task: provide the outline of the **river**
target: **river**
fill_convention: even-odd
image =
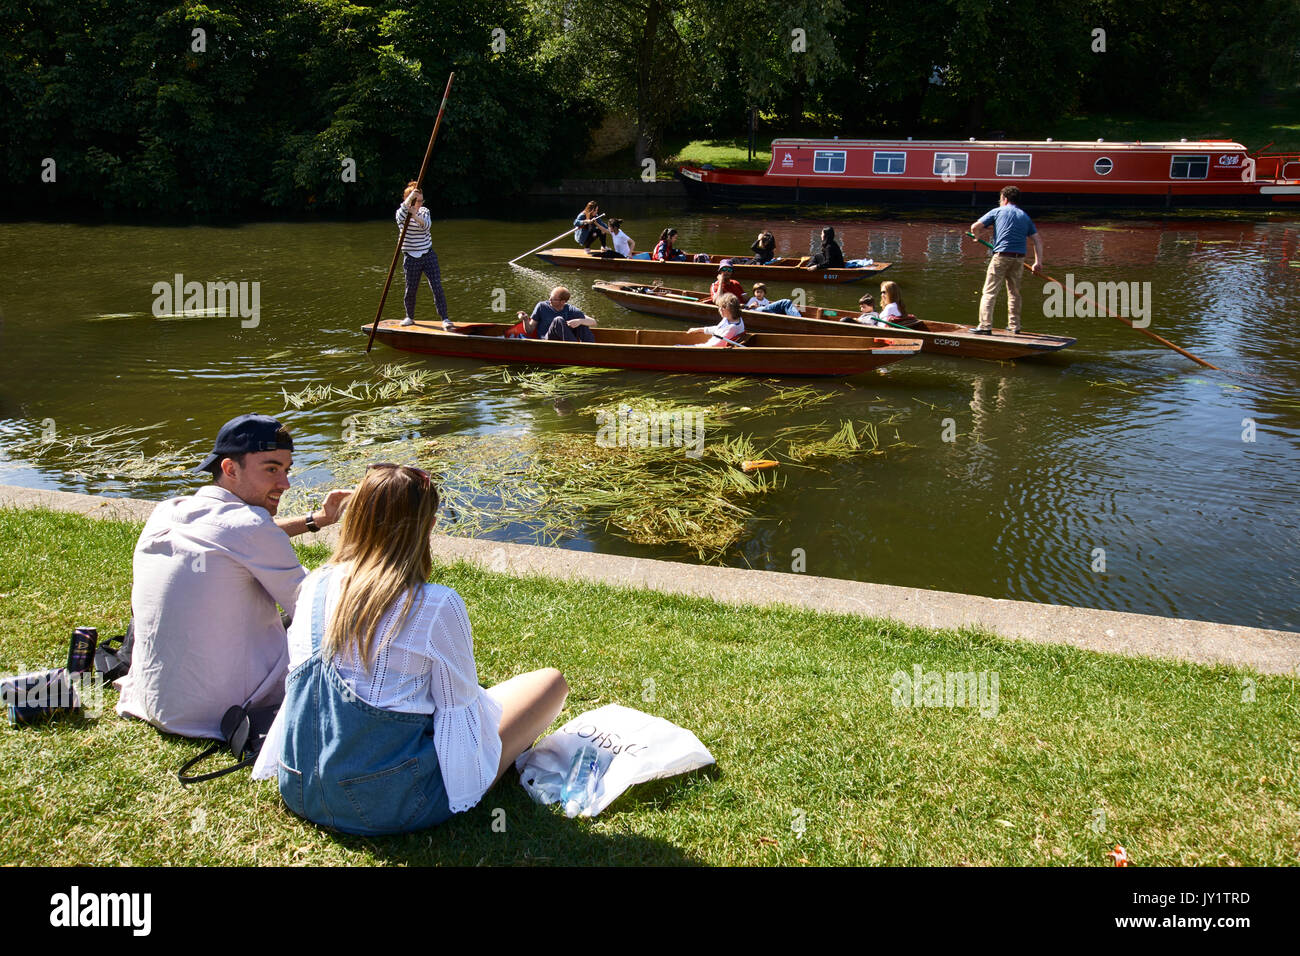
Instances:
[[[379,345],[367,356],[360,326],[373,317],[396,235],[392,223],[281,223],[186,227],[0,223],[0,483],[158,499],[196,486],[192,474],[111,466],[79,453],[76,439],[116,429],[147,457],[165,448],[176,462],[201,459],[221,423],[244,410],[281,414],[297,439],[295,479],[312,488],[331,483],[331,455],[356,415],[391,402],[363,387],[379,385],[393,363],[436,372],[450,413],[405,423],[405,435],[596,436],[590,404],[657,400],[732,410],[708,438],[743,436],[781,463],[779,486],[750,500],[742,534],[712,559],[728,564],[1000,597],[1299,630],[1300,345],[1300,227],[1278,220],[1058,220],[1041,216],[1048,272],[1062,280],[1127,283],[1148,309],[1152,329],[1225,370],[1206,371],[1109,318],[1049,314],[1041,279],[1024,276],[1026,329],[1078,337],[1078,345],[1048,358],[1006,364],[921,356],[851,380],[787,380],[804,397],[764,413],[773,385],[616,372],[599,375],[594,391],[541,392],[464,360],[417,359]],[[459,320],[499,321],[566,283],[577,305],[610,325],[680,328],[680,324],[627,312],[590,290],[596,274],[506,261],[562,229],[571,214],[521,210],[514,219],[453,219],[434,226],[451,316]],[[848,308],[885,278],[901,284],[908,310],[932,321],[974,322],[985,262],[985,250],[961,238],[961,219],[853,219],[840,213],[832,220],[850,255],[892,261],[893,267],[870,284],[802,287],[810,304]],[[670,223],[686,250],[743,253],[760,227],[773,230],[782,251],[803,255],[823,222],[808,212],[701,211],[673,205],[628,203],[626,228],[644,251]],[[594,517],[556,533],[512,519],[484,533],[490,537],[621,554],[697,561],[697,550],[680,543],[648,544]],[[186,281],[230,281],[257,284],[257,315],[187,314],[154,291],[179,275]],[[793,461],[789,441],[846,422],[873,426],[881,451]],[[302,402],[304,388],[353,385],[351,397]],[[401,317],[400,269],[384,316]],[[435,315],[428,288],[420,290],[418,317]],[[791,294],[791,286],[768,282],[773,298]]]

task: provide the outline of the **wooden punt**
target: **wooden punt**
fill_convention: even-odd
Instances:
[[[637,329],[593,328],[594,343],[566,342],[503,337],[511,325],[492,323],[457,323],[455,332],[444,331],[439,322],[403,326],[394,319],[380,322],[374,338],[392,347],[404,351],[493,362],[588,366],[628,369],[716,374],[814,376],[842,376],[862,373],[919,354],[920,342],[880,337],[789,335],[751,332],[738,347],[692,348],[708,340],[708,334]],[[369,334],[370,323],[362,329]]]
[[[716,277],[719,262],[732,258],[734,279],[783,280],[788,282],[849,283],[872,277],[889,268],[892,262],[874,262],[870,267],[812,270],[801,267],[799,258],[779,258],[763,265],[743,264],[738,261],[743,256],[709,255],[709,262],[679,261],[664,261],[636,258],[608,258],[587,254],[584,249],[552,248],[535,253],[545,261],[558,266],[628,273],[649,273],[659,275]]]
[[[969,326],[919,320],[910,328],[882,328],[840,321],[844,316],[857,316],[858,309],[840,310],[805,306],[800,308],[801,317],[743,309],[743,317],[747,329],[786,334],[873,337],[884,335],[894,338],[921,340],[923,352],[958,357],[1007,360],[1033,356],[1061,350],[1075,343],[1076,339],[1060,336],[1021,333],[1017,335],[996,328],[991,336],[976,335]],[[703,324],[717,322],[717,307],[704,301],[709,293],[663,287],[651,287],[636,283],[599,281],[593,284],[594,288],[630,310]]]

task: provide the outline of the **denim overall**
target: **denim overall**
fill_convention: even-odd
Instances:
[[[346,833],[372,835],[407,832],[435,826],[452,816],[434,746],[433,715],[383,711],[358,698],[343,680],[332,662],[323,660],[320,651],[325,624],[325,599],[328,582],[328,571],[317,581],[311,620],[311,657],[294,669],[287,679],[284,704],[285,736],[278,771],[279,790],[289,810],[311,821]]]

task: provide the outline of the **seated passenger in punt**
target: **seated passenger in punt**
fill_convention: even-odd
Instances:
[[[841,322],[856,322],[867,325],[880,326],[884,325],[875,309],[873,295],[865,294],[860,298],[859,305],[860,313],[856,316],[845,316],[840,319]]]
[[[726,347],[737,340],[745,331],[741,310],[741,305],[737,296],[727,293],[719,298],[717,304],[720,320],[717,325],[710,327],[698,327],[689,329],[687,333],[709,333],[711,337],[707,342],[699,344],[693,347]]]
[[[765,264],[776,258],[775,251],[775,239],[772,233],[768,231],[760,231],[750,248],[754,253],[754,264]]]
[[[834,236],[833,227],[823,227],[821,234],[821,249],[806,268],[810,270],[844,268],[845,262],[842,251]]]
[[[687,254],[675,247],[676,238],[678,234],[677,230],[671,227],[665,229],[661,234],[660,238],[653,251],[652,259],[662,261],[682,261],[688,258]]]
[[[795,317],[801,317],[802,313],[792,300],[787,298],[773,301],[766,298],[766,286],[762,283],[755,283],[753,287],[753,295],[743,308],[764,312],[789,315]]]
[[[723,259],[720,263],[717,278],[711,286],[709,296],[702,301],[714,304],[722,294],[731,294],[738,299],[742,297],[744,293],[743,286],[732,277],[734,269],[731,259]]]
[[[767,305],[771,304],[766,295],[766,287],[764,283],[758,282],[752,286],[752,294],[745,306],[746,309],[755,310],[763,310]]]
[[[614,249],[602,251],[601,255],[605,257],[618,258],[632,258],[635,254],[635,242],[621,229],[623,220],[618,218],[610,219],[610,236]]]
[[[882,306],[879,318],[882,324],[891,322],[900,325],[912,325],[916,321],[909,317],[904,305],[900,287],[895,281],[884,281],[880,286]]]
[[[518,313],[519,322],[505,334],[510,339],[515,337],[593,343],[595,339],[591,330],[597,324],[595,319],[587,316],[570,303],[571,294],[567,288],[560,286],[552,290],[548,300],[538,302],[530,316],[522,312]]]
[[[597,201],[591,200],[586,206],[574,219],[574,240],[589,252],[593,241],[600,240],[602,255],[606,250],[606,236],[611,232],[599,221],[602,217]]]

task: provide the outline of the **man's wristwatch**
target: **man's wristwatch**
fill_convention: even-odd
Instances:
[[[310,532],[315,533],[319,532],[321,529],[314,517],[314,513],[309,513],[304,519],[306,527]]]

